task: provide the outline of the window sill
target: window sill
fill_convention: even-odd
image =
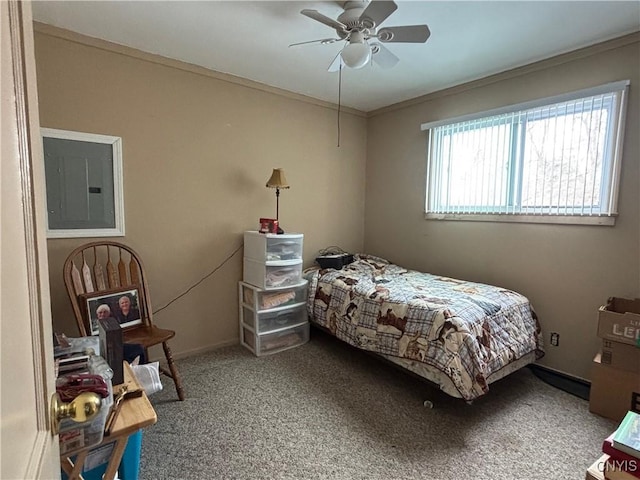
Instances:
[[[463,221],[500,222],[524,223],[555,224],[587,225],[610,226],[615,225],[616,216],[604,216],[556,215],[527,215],[505,214],[465,214],[461,213],[457,214],[451,213],[445,214],[425,213],[425,219],[430,220]]]
[[[47,238],[81,238],[104,237],[125,237],[124,227],[116,227],[118,228],[96,229],[61,229],[47,230]]]

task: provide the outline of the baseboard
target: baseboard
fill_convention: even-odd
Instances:
[[[590,388],[590,382],[584,379],[577,377],[537,364],[530,364],[528,367],[536,376],[545,382],[557,388],[567,392],[585,400],[589,400]]]
[[[174,355],[174,359],[181,359],[204,353],[239,344],[239,339],[233,339],[231,340],[225,341],[214,344],[207,346],[189,350],[178,353]]]
[[[174,360],[179,360],[196,355],[205,353],[226,347],[239,344],[238,339],[234,339],[214,344],[173,354]],[[151,354],[149,360],[151,362],[153,361],[166,362],[164,355],[160,349],[159,353]]]

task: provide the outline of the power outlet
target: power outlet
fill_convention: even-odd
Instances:
[[[553,346],[559,346],[559,333],[555,332],[552,332],[550,335],[550,344]]]

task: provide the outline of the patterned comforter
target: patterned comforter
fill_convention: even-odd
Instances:
[[[451,379],[463,399],[472,400],[488,392],[488,377],[510,363],[531,352],[536,352],[537,359],[543,356],[542,338],[537,318],[527,298],[508,289],[433,275],[405,269],[378,257],[360,254],[355,256],[355,261],[341,270],[328,269],[311,271],[306,277],[310,280],[307,308],[313,322],[327,329],[340,339],[356,347],[381,354],[410,359],[431,365]]]

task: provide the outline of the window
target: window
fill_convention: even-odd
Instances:
[[[124,236],[124,215],[122,177],[121,139],[116,137],[42,128],[45,169],[47,209],[47,234],[50,238]]]
[[[421,129],[429,131],[426,218],[474,220],[603,224],[612,225],[617,214],[617,195],[628,81],[622,81],[569,94],[450,120],[423,124]]]

